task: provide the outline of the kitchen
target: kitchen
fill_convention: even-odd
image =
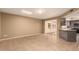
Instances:
[[[79,40],[79,10],[76,11],[68,15],[61,18],[60,23],[59,36],[60,39],[63,39],[69,42],[78,42]]]

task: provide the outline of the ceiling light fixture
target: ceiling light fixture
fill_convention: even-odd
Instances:
[[[32,14],[32,12],[26,10],[22,10],[22,12],[28,14]]]
[[[37,13],[40,14],[44,13],[44,10],[43,9],[39,9],[38,8]]]

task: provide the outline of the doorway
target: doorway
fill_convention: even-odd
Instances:
[[[57,19],[52,19],[54,20],[46,20],[45,23],[45,28],[44,33],[48,35],[50,37],[57,39]]]

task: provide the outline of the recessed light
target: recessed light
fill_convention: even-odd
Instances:
[[[44,13],[44,10],[43,9],[39,9],[36,11],[39,15],[40,14]]]
[[[22,12],[28,14],[32,14],[32,12],[26,10],[22,10]]]

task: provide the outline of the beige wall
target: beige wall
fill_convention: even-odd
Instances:
[[[16,36],[27,35],[41,33],[42,31],[42,21],[33,19],[32,18],[28,18],[14,15],[2,13],[2,33],[3,37],[11,37]]]
[[[0,14],[0,39],[1,37],[1,12]]]

